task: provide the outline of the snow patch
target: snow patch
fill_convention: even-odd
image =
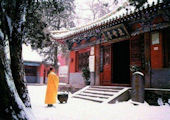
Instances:
[[[4,39],[4,34],[1,30],[0,28],[0,37],[3,41]]]
[[[157,101],[159,106],[170,106],[170,100],[169,98],[166,104],[165,100],[164,102],[162,98],[158,98],[158,100]]]
[[[43,60],[42,56],[39,55],[37,51],[32,49],[30,45],[26,46],[24,43],[22,47],[23,47],[22,55],[23,57],[24,62],[25,61],[29,61],[38,62],[42,62]]]
[[[46,85],[42,86],[28,86],[28,88],[30,95],[32,106],[32,108],[33,112],[38,120],[114,120],[143,120],[169,120],[170,118],[170,107],[166,106],[151,106],[146,103],[141,104],[136,106],[129,102],[130,101],[124,102],[118,102],[115,104],[106,104],[96,103],[94,102],[73,98],[72,99],[70,93],[69,96],[68,103],[64,104],[60,104],[58,101],[54,106],[55,107],[49,108],[44,103],[45,99]]]
[[[131,98],[128,102],[134,105],[140,105],[149,106],[149,105],[145,100],[144,103],[139,103],[141,102],[132,101]]]
[[[10,38],[12,36],[13,26],[12,27],[12,22],[11,18],[7,15],[6,16],[7,20],[9,29],[10,31]]]
[[[158,98],[157,103],[158,101],[158,105],[163,106],[164,104],[162,98]]]
[[[21,18],[20,20],[18,29],[17,29],[20,34],[21,32],[21,27],[22,25],[26,20],[25,16],[26,18],[26,7],[24,7],[24,9],[22,13]]]
[[[133,75],[139,74],[139,75],[143,76],[145,75],[141,72],[137,71],[138,72],[134,72]]]

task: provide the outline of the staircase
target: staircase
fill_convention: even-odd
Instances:
[[[74,93],[72,97],[75,98],[87,100],[96,102],[101,103],[115,103],[117,101],[124,101],[129,99],[129,91],[127,91],[131,88],[125,87],[109,86],[87,86],[83,88],[75,93]]]

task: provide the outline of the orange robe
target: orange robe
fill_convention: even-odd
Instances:
[[[56,103],[56,99],[58,90],[59,78],[58,77],[54,72],[50,72],[48,76],[47,89],[46,91],[45,104],[52,104]]]

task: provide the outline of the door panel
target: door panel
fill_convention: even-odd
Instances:
[[[103,63],[104,61],[103,70],[103,85],[110,85],[111,83],[111,46],[110,45],[108,46],[104,46],[104,50]]]

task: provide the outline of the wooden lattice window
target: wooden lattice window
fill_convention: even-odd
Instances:
[[[76,71],[81,71],[83,67],[88,67],[89,65],[89,57],[90,53],[91,52],[88,51],[84,52],[78,53],[77,57],[78,55],[77,59],[78,57],[78,68],[77,66],[78,70]]]

